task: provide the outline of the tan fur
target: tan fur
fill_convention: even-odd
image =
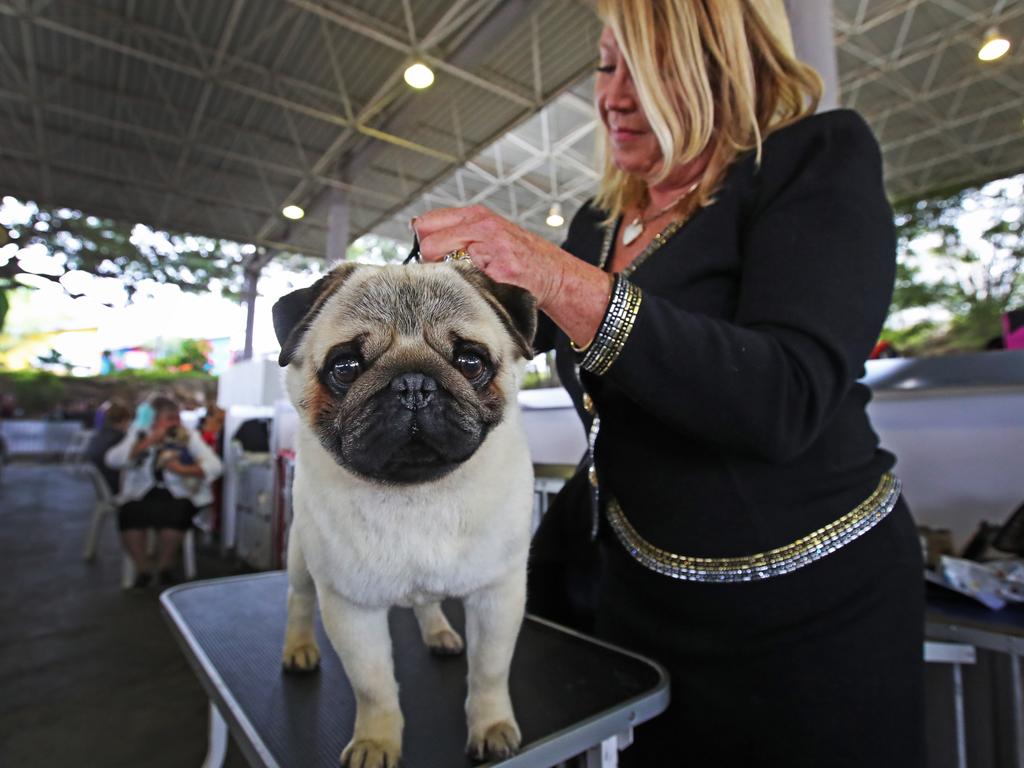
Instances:
[[[398,765],[403,721],[398,700],[387,615],[391,605],[413,606],[424,643],[439,655],[468,651],[467,751],[477,756],[505,757],[518,749],[520,737],[508,691],[509,667],[525,604],[525,571],[532,506],[532,467],[516,402],[532,325],[522,323],[529,305],[513,306],[514,317],[502,308],[483,279],[465,280],[459,269],[440,265],[414,265],[403,268],[349,267],[341,277],[323,283],[298,331],[292,331],[286,387],[300,415],[294,492],[295,516],[290,536],[288,620],[283,653],[284,668],[294,671],[314,670],[320,658],[313,633],[317,597],[327,635],[340,657],[358,702],[354,736],[341,755],[343,765],[383,768]],[[447,474],[428,482],[399,485],[376,482],[350,469],[342,434],[366,420],[370,405],[386,395],[393,376],[412,370],[431,376],[452,400],[450,414],[489,431],[473,454]],[[498,371],[491,382],[477,390],[453,367],[454,340],[469,340],[487,350]],[[326,360],[356,341],[366,369],[339,399],[320,379]],[[446,597],[463,598],[466,610],[466,642],[448,624],[439,602]]]

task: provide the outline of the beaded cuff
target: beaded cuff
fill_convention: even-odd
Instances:
[[[604,317],[592,341],[588,347],[580,362],[580,367],[596,375],[604,375],[619,356],[634,325],[642,299],[642,291],[621,275],[616,275],[609,304]]]

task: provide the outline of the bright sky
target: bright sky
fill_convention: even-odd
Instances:
[[[99,278],[84,272],[72,272],[61,277],[61,283],[73,292],[87,294],[73,300],[61,287],[46,279],[23,275],[18,279],[38,290],[16,293],[6,320],[4,335],[17,337],[32,333],[96,328],[98,332],[94,338],[69,340],[60,350],[68,359],[84,368],[98,368],[100,351],[152,343],[161,338],[211,338],[229,337],[231,350],[241,350],[244,345],[246,314],[245,306],[211,294],[189,294],[176,287],[148,281],[142,284],[130,304],[119,279]],[[278,298],[295,289],[312,283],[318,275],[289,272],[273,261],[262,271],[256,308],[253,344],[256,355],[275,353],[279,348],[272,326],[271,309]],[[42,246],[20,250],[15,242],[0,248],[0,266],[15,257],[28,271],[59,276],[61,258],[48,256]],[[0,224],[8,226],[26,221],[30,209],[7,196],[0,206]],[[137,225],[132,236],[144,242],[157,238],[148,228]]]

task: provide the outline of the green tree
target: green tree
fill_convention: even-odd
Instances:
[[[932,354],[983,349],[987,342],[1001,333],[1001,314],[1024,303],[1024,211],[1020,194],[1024,176],[936,196],[897,207],[896,215],[899,257],[891,316],[893,320],[882,336],[902,350],[920,354]],[[898,325],[899,312],[916,308],[930,309],[932,317],[910,325]],[[981,224],[980,242],[966,244],[964,238],[965,216]]]
[[[180,342],[177,349],[164,357],[155,360],[155,366],[159,370],[187,372],[188,371],[206,371],[210,369],[209,356],[212,349],[211,344],[203,339],[185,339]]]
[[[65,358],[58,350],[51,348],[48,353],[37,357],[37,361],[40,367],[53,368],[61,368],[66,373],[70,372],[75,366]]]
[[[368,234],[361,237],[348,246],[346,254],[346,260],[380,264],[389,263],[402,263],[408,254],[408,248],[401,246],[393,240],[372,234]]]
[[[140,239],[135,232],[135,225],[95,217],[69,209],[32,209],[28,220],[0,230],[22,249],[37,244],[43,246],[48,254],[58,258],[60,274],[43,274],[28,271],[16,256],[0,260],[0,330],[8,303],[4,293],[24,286],[18,275],[31,274],[61,284],[61,277],[69,271],[82,271],[96,276],[119,279],[128,293],[129,301],[141,281],[148,280],[174,285],[188,292],[208,292],[219,288],[222,295],[232,298],[240,298],[243,280],[241,252],[238,247],[225,241],[171,232],[157,232],[155,238]]]

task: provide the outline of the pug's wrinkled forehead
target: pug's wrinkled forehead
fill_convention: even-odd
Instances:
[[[317,368],[337,344],[356,343],[367,358],[372,360],[393,345],[407,340],[427,343],[443,356],[459,340],[470,340],[486,346],[496,357],[504,354],[529,358],[536,321],[535,301],[524,290],[495,283],[470,266],[458,264],[420,264],[381,266],[344,264],[312,286],[285,296],[274,306],[274,323],[282,348],[280,365],[311,363]]]
[[[497,357],[514,353],[516,346],[502,323],[496,321],[494,310],[476,288],[445,266],[413,264],[402,267],[361,268],[326,298],[305,342],[305,352],[314,363],[324,360],[339,343],[356,341],[365,357],[373,360],[394,345],[425,342],[445,356],[457,341],[468,340],[484,345]]]

